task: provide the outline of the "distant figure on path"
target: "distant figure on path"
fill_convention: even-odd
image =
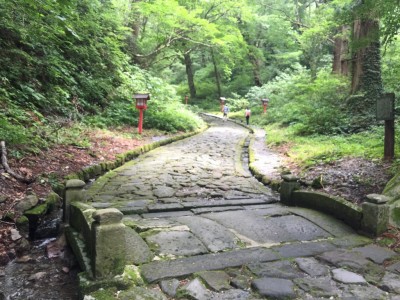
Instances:
[[[249,119],[251,114],[251,110],[248,108],[246,108],[245,112],[246,124],[249,125]]]
[[[225,122],[228,118],[229,109],[228,105],[224,105],[223,110],[223,118]]]

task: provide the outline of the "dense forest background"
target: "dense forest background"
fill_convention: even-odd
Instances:
[[[0,138],[8,144],[14,156],[21,155],[21,151],[36,151],[60,141],[60,136],[66,128],[71,132],[85,126],[112,127],[137,124],[138,115],[135,109],[133,95],[139,91],[152,94],[143,126],[171,132],[192,130],[202,126],[202,121],[194,114],[200,110],[219,111],[219,97],[226,97],[233,112],[242,112],[247,105],[254,111],[252,121],[264,126],[279,126],[298,136],[370,134],[382,137],[382,124],[375,120],[375,101],[385,92],[394,92],[398,98],[400,94],[400,41],[397,40],[400,16],[400,3],[396,0],[146,0],[0,0],[0,134]],[[262,115],[261,98],[269,98],[268,114]],[[183,105],[187,94],[190,106]]]

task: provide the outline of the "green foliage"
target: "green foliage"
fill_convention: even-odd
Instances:
[[[183,131],[189,131],[194,130],[200,128],[203,124],[202,120],[197,116],[184,108],[183,105],[177,104],[173,104],[168,107],[162,110],[153,109],[149,110],[149,114],[145,118],[145,122],[144,126],[172,132]]]
[[[347,83],[345,79],[331,74],[329,70],[323,70],[318,73],[316,79],[311,81],[309,71],[303,68],[298,68],[287,73],[283,73],[267,84],[260,88],[251,88],[246,97],[256,102],[263,98],[268,97],[270,100],[268,107],[268,120],[272,122],[289,125],[293,126],[296,132],[301,135],[338,133],[349,130],[346,120],[345,107],[345,99],[347,95],[346,87]]]
[[[30,139],[25,131],[23,126],[19,125],[14,125],[0,115],[0,133],[1,139],[10,144],[23,144],[25,143]]]
[[[101,127],[124,125],[136,125],[138,122],[139,113],[135,107],[135,101],[132,94],[142,92],[146,92],[150,94],[150,99],[148,102],[148,108],[145,112],[144,122],[143,126],[146,128],[152,128],[167,131],[188,131],[200,128],[204,123],[183,105],[181,99],[177,96],[174,88],[163,81],[136,67],[131,67],[131,72],[124,74],[122,83],[114,92],[114,100],[108,103],[108,107],[96,116],[86,118],[86,122],[91,125]]]
[[[284,127],[276,124],[266,126],[267,136],[267,143],[273,146],[277,146],[287,144],[291,147],[287,154],[298,163],[302,165],[312,165],[320,163],[328,163],[339,159],[343,157],[361,157],[373,159],[380,159],[383,155],[383,127],[374,127],[368,131],[360,133],[345,135],[328,135],[324,136],[318,135],[303,137],[298,136],[293,127]]]
[[[161,118],[170,124],[166,126],[171,130],[190,130],[201,123],[191,113],[171,123],[172,113],[164,113],[177,105],[171,103],[177,101],[173,88],[130,63],[130,57],[124,52],[125,40],[130,31],[125,26],[128,16],[126,2],[119,1],[118,6],[114,6],[112,1],[90,0],[61,2],[46,0],[36,2],[20,0],[17,9],[13,1],[0,0],[0,12],[2,16],[0,23],[0,96],[2,100],[0,107],[0,138],[15,148],[34,151],[55,143],[73,144],[87,147],[88,141],[84,139],[82,123],[104,127],[137,123],[137,114],[132,97],[134,92],[147,91],[152,94],[152,102],[157,106],[157,98],[164,104],[158,106],[157,114],[163,113],[170,116]]]
[[[395,40],[392,44],[388,45],[386,49],[383,50],[382,62],[382,75],[385,86],[385,90],[388,92],[395,92],[397,101],[400,96],[400,86],[398,83],[400,76],[400,40]],[[398,108],[399,104],[396,105]]]
[[[215,0],[211,1],[161,0],[148,1],[108,0],[35,1],[25,0],[12,1],[0,0],[0,138],[15,147],[15,153],[28,149],[32,152],[59,142],[87,146],[89,141],[84,138],[85,126],[104,126],[137,125],[138,115],[132,96],[137,92],[148,92],[151,96],[143,127],[176,132],[196,129],[203,124],[193,112],[200,108],[219,112],[218,96],[226,97],[231,108],[241,118],[241,110],[249,105],[253,111],[252,122],[262,124],[274,122],[291,126],[291,130],[301,135],[334,134],[354,131],[359,120],[355,109],[350,109],[355,98],[347,98],[349,81],[331,74],[332,44],[338,27],[353,21],[354,17],[381,18],[383,27],[383,41],[387,46],[383,63],[383,76],[387,91],[394,91],[400,97],[397,66],[400,60],[397,38],[399,7],[398,0],[364,1],[362,6],[351,0],[316,1],[256,0]],[[182,102],[188,92],[186,67],[192,68],[198,99],[190,99],[188,104],[197,106],[191,111]],[[262,114],[260,98],[271,98],[266,116]],[[189,54],[192,61],[191,66],[183,59]]]
[[[249,107],[249,101],[245,98],[240,96],[240,95],[233,93],[233,94],[231,97],[227,98],[227,103],[229,106],[231,111],[233,112],[241,110],[243,110],[247,107]]]
[[[13,2],[0,0],[0,12],[3,16],[0,22],[0,31],[4,33],[0,39],[0,65],[5,66],[0,69],[0,88],[6,90],[10,100],[24,106],[31,105],[46,114],[60,114],[67,116],[78,107],[93,113],[97,105],[104,106],[109,93],[115,84],[119,81],[116,70],[123,69],[127,62],[127,57],[120,50],[121,43],[120,39],[126,32],[113,14],[114,9],[111,5],[102,3],[98,1],[72,1],[67,5],[52,1],[33,2],[29,1],[21,1],[16,9]]]

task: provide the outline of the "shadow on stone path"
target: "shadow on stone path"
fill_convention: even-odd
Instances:
[[[87,191],[92,205],[97,208],[116,207],[125,214],[127,257],[129,263],[138,267],[145,284],[120,293],[118,299],[223,299],[315,299],[319,298],[342,299],[400,299],[400,265],[386,263],[398,257],[393,251],[373,245],[370,239],[358,235],[349,227],[329,216],[307,209],[287,207],[280,204],[278,195],[254,179],[242,163],[243,147],[248,141],[250,134],[246,128],[228,121],[224,122],[218,118],[206,117],[211,127],[201,134],[154,150],[100,178]],[[255,163],[266,172],[272,172],[279,164],[274,156],[259,146],[263,136],[256,132]]]

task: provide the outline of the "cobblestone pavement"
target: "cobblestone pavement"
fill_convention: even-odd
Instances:
[[[331,217],[309,209],[287,207],[280,204],[278,195],[254,179],[246,168],[247,148],[251,135],[245,127],[216,118],[206,117],[211,127],[201,134],[154,150],[100,178],[87,191],[89,199],[96,208],[116,207],[123,212],[126,231],[127,259],[134,269],[139,270],[142,278],[134,288],[120,292],[117,299],[346,299],[400,299],[400,265],[398,255],[390,250],[374,245],[370,239],[359,235],[349,227]],[[254,152],[261,170],[270,170],[266,163],[269,159],[272,165],[276,165],[276,156],[260,148],[263,136],[257,133]]]

